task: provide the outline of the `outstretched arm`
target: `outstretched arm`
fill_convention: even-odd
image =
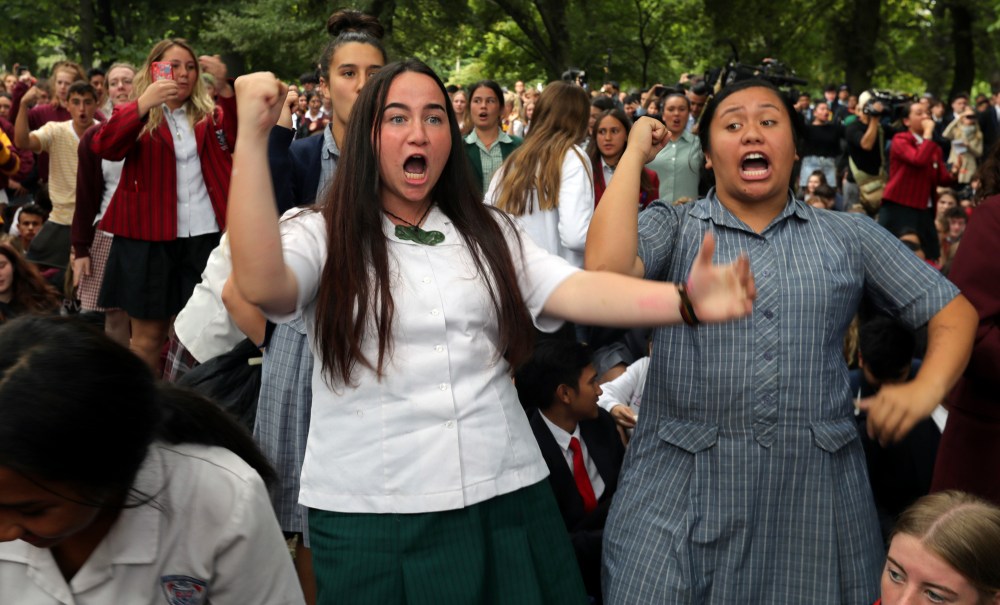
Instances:
[[[644,275],[643,263],[638,256],[638,207],[635,201],[639,198],[642,170],[646,163],[658,153],[669,140],[669,133],[663,124],[651,118],[639,118],[631,129],[626,150],[615,171],[615,178],[611,181],[593,215],[588,232],[585,256],[585,268],[595,271],[606,271],[639,277]]]
[[[582,324],[618,327],[651,326],[679,323],[684,320],[681,313],[681,296],[677,284],[638,279],[634,277],[601,271],[583,271],[575,273],[562,282],[549,297],[544,306],[546,314]],[[713,233],[707,231],[697,257],[692,266],[686,288],[696,316],[702,322],[721,322],[739,318],[750,313],[756,292],[748,260],[745,256],[728,265],[712,265],[712,258],[715,245]],[[634,195],[631,202],[635,205]]]
[[[293,312],[297,304],[298,285],[294,274],[284,262],[276,208],[267,155],[268,134],[277,120],[286,96],[286,87],[270,73],[256,73],[237,78],[235,89],[238,101],[239,135],[233,156],[232,182],[230,190],[227,221],[231,247],[234,279],[243,297],[266,312],[281,314]]]
[[[898,441],[905,437],[916,423],[927,417],[945,398],[963,372],[969,360],[978,323],[978,315],[975,309],[963,295],[958,295],[931,318],[928,324],[928,345],[926,354],[917,376],[909,383],[883,386],[875,396],[862,400],[859,407],[868,412],[868,435],[884,445]]]

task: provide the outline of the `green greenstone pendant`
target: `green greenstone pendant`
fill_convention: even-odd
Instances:
[[[443,233],[435,230],[431,231],[425,231],[419,227],[411,226],[395,225],[395,237],[405,241],[413,241],[420,244],[432,246],[436,245],[444,241],[445,237]]]

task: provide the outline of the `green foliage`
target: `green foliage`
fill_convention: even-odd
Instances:
[[[5,0],[5,30],[0,37],[0,64],[20,63],[42,68],[63,57],[105,66],[113,60],[142,61],[155,40],[169,36],[187,37],[201,53],[222,54],[233,71],[271,70],[288,80],[311,68],[328,40],[324,22],[334,9],[349,5],[377,14],[387,30],[386,42],[391,58],[418,57],[431,64],[448,82],[466,83],[488,76],[510,86],[517,78],[533,83],[557,78],[569,66],[586,70],[594,87],[607,78],[617,80],[624,89],[673,82],[684,72],[700,73],[723,64],[730,54],[729,40],[734,41],[743,63],[756,63],[766,57],[778,58],[811,82],[807,89],[816,92],[826,83],[850,80],[857,86],[876,85],[919,92],[928,89],[942,96],[957,85],[982,89],[1000,80],[1000,46],[993,41],[1000,28],[999,0],[609,0],[354,0],[334,5],[318,0],[218,0],[208,3],[195,0]],[[955,39],[964,32],[973,40],[964,51]],[[876,32],[867,41],[863,32]]]

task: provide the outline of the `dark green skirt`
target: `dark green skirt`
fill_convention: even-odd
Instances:
[[[413,514],[363,514],[309,510],[310,543],[321,605],[345,604],[400,605],[463,605],[498,604],[537,605],[586,604],[587,599],[570,541],[547,480],[460,510]]]

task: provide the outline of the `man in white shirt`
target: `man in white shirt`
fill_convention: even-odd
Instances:
[[[52,210],[48,220],[33,242],[29,259],[40,265],[65,270],[69,262],[70,250],[70,228],[76,203],[76,180],[78,164],[78,147],[80,138],[95,122],[94,117],[97,110],[97,93],[91,85],[83,80],[71,84],[67,97],[72,119],[66,122],[49,122],[34,131],[29,132],[28,111],[19,112],[15,126],[15,145],[22,149],[29,149],[35,153],[48,152],[50,156],[49,181],[49,193],[52,203]],[[33,87],[23,96],[22,103],[29,105],[38,98],[39,88]]]
[[[596,404],[601,391],[589,348],[574,341],[552,339],[539,342],[530,361],[517,371],[515,382],[522,405],[534,409],[531,413],[530,424],[550,472],[549,481],[570,535],[588,594],[600,601],[600,562],[604,523],[615,491],[624,454],[624,447],[611,416]]]

